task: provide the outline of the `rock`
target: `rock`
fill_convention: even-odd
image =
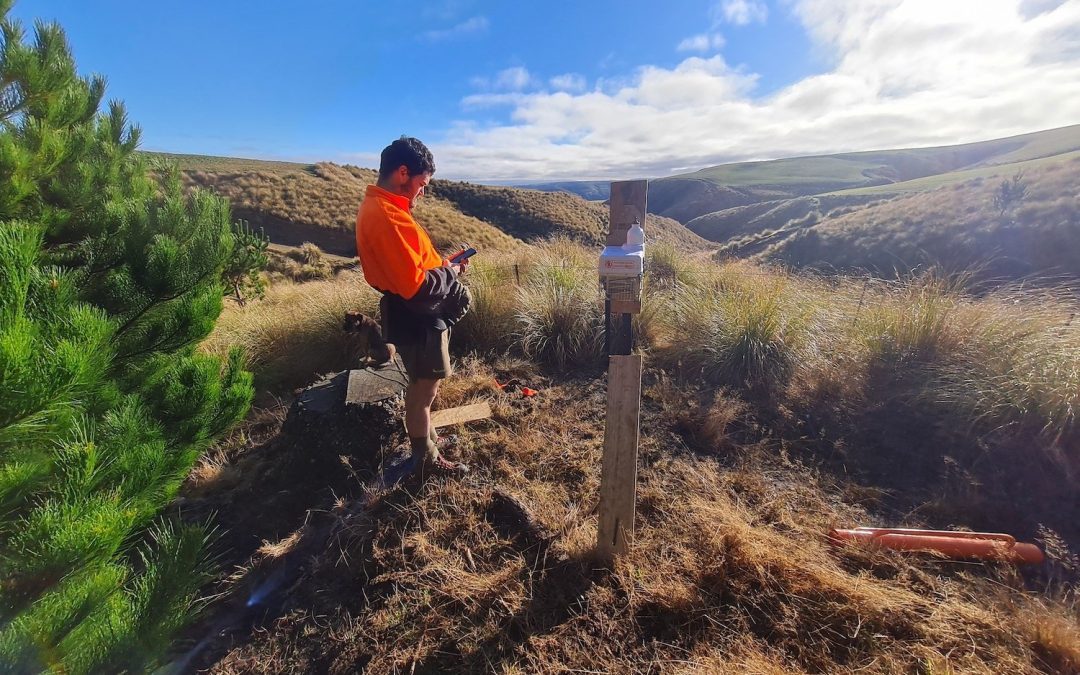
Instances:
[[[491,501],[486,510],[485,517],[500,535],[512,540],[521,547],[546,549],[553,538],[553,534],[537,521],[521,501],[506,491],[496,488],[491,494]]]
[[[282,429],[296,445],[307,448],[311,452],[345,455],[360,461],[363,467],[374,468],[379,462],[381,449],[393,442],[400,433],[405,389],[409,381],[399,358],[381,366],[341,372],[326,377],[303,390],[291,406]]]

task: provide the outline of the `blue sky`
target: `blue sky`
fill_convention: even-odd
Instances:
[[[150,3],[125,0],[23,2],[16,4],[14,17],[58,20],[67,33],[81,71],[105,74],[110,98],[124,99],[132,119],[143,127],[143,149],[304,161],[327,160],[373,166],[380,148],[404,132],[432,145],[441,177],[474,179],[589,179],[663,175],[723,162],[811,153],[960,142],[1080,122],[1080,0],[679,0],[666,10],[655,2],[508,2],[453,0],[405,4],[347,1]]]

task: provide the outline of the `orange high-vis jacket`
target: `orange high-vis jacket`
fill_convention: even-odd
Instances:
[[[374,185],[369,185],[358,213],[356,227],[357,250],[365,278],[369,284],[378,290],[390,292],[409,300],[418,292],[425,278],[425,271],[439,267],[444,263],[427,234],[412,217],[408,198],[390,192]]]

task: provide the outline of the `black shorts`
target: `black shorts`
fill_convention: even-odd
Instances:
[[[450,328],[440,331],[430,327],[423,332],[423,339],[413,342],[396,346],[411,382],[420,379],[443,379],[453,374],[448,348],[450,336]]]

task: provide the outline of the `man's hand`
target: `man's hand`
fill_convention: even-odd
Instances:
[[[449,267],[453,269],[458,276],[464,274],[466,270],[469,263],[468,259],[465,260],[459,263],[451,263],[448,258],[443,261],[443,267]]]

